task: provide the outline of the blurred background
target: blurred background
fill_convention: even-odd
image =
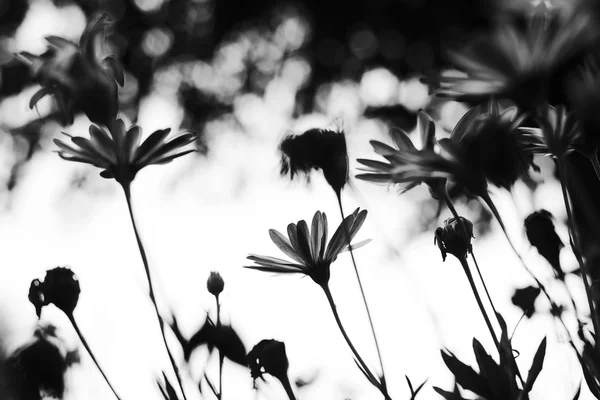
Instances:
[[[161,399],[155,379],[171,370],[160,340],[123,194],[115,182],[102,179],[94,167],[61,161],[51,140],[64,133],[85,135],[91,122],[79,114],[72,126],[62,127],[52,97],[46,97],[31,111],[28,102],[38,88],[26,66],[12,58],[15,52],[43,53],[47,46],[44,36],[57,35],[77,42],[90,17],[101,10],[110,13],[116,22],[111,44],[125,67],[125,85],[119,91],[122,118],[143,128],[144,137],[158,129],[191,130],[199,135],[198,152],[160,168],[150,167],[139,174],[133,186],[133,203],[158,289],[158,301],[165,314],[173,312],[184,335],[191,336],[214,311],[214,298],[205,290],[209,271],[219,271],[225,280],[222,317],[236,329],[248,350],[264,337],[286,342],[291,380],[299,382],[299,399],[379,399],[355,366],[319,289],[307,279],[276,277],[243,268],[248,253],[280,256],[268,235],[269,228],[285,231],[287,223],[311,219],[316,209],[326,212],[332,229],[341,222],[333,192],[318,172],[307,182],[280,177],[278,146],[284,135],[329,125],[335,118],[343,118],[353,176],[356,172],[356,158],[373,156],[369,140],[391,141],[386,132],[394,125],[413,132],[418,109],[425,108],[438,122],[438,137],[447,136],[468,105],[432,98],[424,77],[447,67],[444,51],[512,13],[526,14],[547,1],[442,0],[298,1],[246,0],[0,0],[0,331],[1,361],[32,341],[38,323],[50,332],[69,361],[65,399],[108,399],[112,395],[63,314],[48,306],[39,322],[27,297],[29,283],[57,265],[68,265],[78,275],[82,290],[75,317],[122,399]],[[417,384],[428,380],[420,399],[438,399],[432,384],[451,391],[455,382],[440,358],[440,349],[447,348],[468,364],[475,362],[471,347],[474,335],[489,349],[493,345],[457,260],[443,262],[433,242],[433,229],[449,216],[422,187],[399,197],[397,190],[353,180],[342,196],[347,211],[365,207],[370,213],[357,239],[373,238],[373,242],[355,253],[379,336],[392,397],[410,398],[404,375]],[[526,240],[521,224],[528,214],[542,207],[555,214],[559,236],[568,244],[564,210],[551,161],[539,159],[542,171],[517,184],[512,193],[496,190],[493,194],[515,243],[537,275],[557,299],[566,300],[564,289],[554,283],[552,270]],[[540,340],[549,337],[546,362],[531,398],[572,398],[581,380],[581,369],[560,328],[549,315],[546,299],[538,299],[539,312],[519,324],[513,343],[526,370]],[[474,249],[496,304],[512,329],[523,313],[510,302],[514,289],[532,284],[488,213],[475,202],[458,199],[458,210],[476,223]],[[348,255],[333,264],[331,285],[342,319],[369,364],[376,365],[376,354]],[[276,380],[259,383],[254,391],[248,369],[225,361],[224,399],[284,399],[286,394]],[[190,399],[201,398],[195,388],[205,371],[216,380],[219,361],[200,348],[193,354],[189,367],[182,367]],[[568,283],[584,305],[582,280],[568,275]],[[10,378],[2,374],[0,398],[9,399]],[[563,251],[565,271],[576,269],[573,254]],[[584,383],[581,399],[591,398]]]

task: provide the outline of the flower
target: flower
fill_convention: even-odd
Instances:
[[[540,109],[538,115],[535,119],[540,128],[521,128],[521,130],[526,131],[533,135],[541,136],[542,140],[536,146],[535,152],[549,155],[558,158],[562,158],[577,150],[585,154],[593,149],[586,150],[580,126],[576,118],[571,115],[563,105],[556,108],[549,105]]]
[[[287,135],[279,146],[282,153],[281,166],[281,173],[286,175],[289,171],[292,180],[295,174],[302,172],[308,176],[311,170],[322,169],[326,180],[338,196],[349,179],[349,167],[345,136],[343,130],[339,129],[337,131],[325,129],[311,129],[300,135]]]
[[[33,280],[30,286],[29,299],[36,309],[36,313],[39,319],[43,307],[49,304],[53,304],[67,315],[71,317],[74,310],[77,304],[80,292],[80,287],[79,282],[76,276],[69,268],[63,267],[57,267],[47,271],[44,282],[37,279]]]
[[[429,187],[431,193],[434,198],[441,198],[445,178],[427,174],[432,169],[428,165],[444,164],[444,160],[434,152],[435,140],[435,124],[429,115],[423,110],[418,111],[417,129],[421,136],[422,150],[417,150],[406,132],[398,128],[390,128],[390,135],[396,145],[397,149],[376,140],[370,142],[376,153],[384,157],[389,163],[368,159],[356,159],[360,163],[369,168],[361,169],[367,173],[357,175],[356,178],[373,182],[382,182],[390,184],[399,184],[403,186],[402,193],[407,191],[422,183],[426,183]]]
[[[327,238],[328,228],[326,214],[318,211],[314,215],[310,232],[306,221],[302,220],[295,224],[289,224],[287,230],[289,239],[275,229],[269,230],[269,235],[277,247],[294,261],[292,262],[273,257],[252,255],[246,258],[253,261],[258,265],[246,266],[246,268],[255,269],[260,271],[287,274],[299,273],[310,276],[316,283],[323,287],[327,286],[330,276],[330,266],[337,258],[340,253],[351,248],[356,249],[368,243],[369,239],[350,246],[348,244],[355,237],[366,218],[367,214],[366,210],[359,211],[358,207],[353,213],[345,218],[333,235],[327,246]]]
[[[526,218],[524,224],[527,237],[532,246],[536,248],[540,254],[549,262],[559,279],[563,280],[565,276],[560,263],[560,252],[564,245],[556,232],[552,219],[552,214],[546,210],[542,209],[531,214]]]
[[[535,312],[535,301],[542,290],[538,287],[528,286],[524,288],[516,289],[511,299],[513,304],[521,309],[527,318],[531,318]]]
[[[582,134],[580,138],[584,145],[580,148],[584,153],[595,155],[600,145],[600,113],[597,111],[600,110],[600,70],[598,66],[591,58],[570,80],[568,85],[569,91],[569,97],[572,109],[580,124]]]
[[[29,65],[35,77],[42,87],[39,91],[35,93],[30,101],[30,108],[34,107],[37,102],[47,94],[54,95],[67,124],[72,124],[74,111],[82,110],[92,122],[105,125],[116,118],[118,109],[117,83],[122,86],[124,82],[123,70],[115,56],[111,54],[103,54],[103,50],[109,30],[112,26],[112,19],[105,13],[97,16],[86,27],[78,44],[57,36],[49,36],[45,38],[51,46],[49,50],[38,56],[25,52],[16,54],[17,59]]]
[[[440,87],[437,91],[438,95],[455,99],[477,101],[493,96],[510,98],[525,109],[532,110],[548,100],[548,91],[562,90],[563,79],[562,68],[595,42],[598,38],[598,30],[590,13],[578,12],[565,17],[557,13],[538,13],[530,17],[526,29],[522,29],[515,23],[506,23],[487,35],[477,35],[476,39],[463,49],[450,51],[448,55],[452,64],[462,73],[458,76],[445,73],[440,78]]]
[[[107,179],[113,178],[123,185],[128,185],[142,168],[155,164],[165,164],[194,150],[183,148],[197,139],[193,133],[185,133],[166,142],[171,129],[164,129],[155,131],[140,145],[141,128],[135,125],[126,130],[125,123],[120,119],[112,122],[108,134],[104,129],[94,125],[90,125],[90,139],[69,136],[72,144],[66,143],[58,139],[54,139],[55,144],[59,147],[58,155],[65,160],[90,164],[102,169],[101,176]]]
[[[439,142],[441,147],[450,152],[454,151],[455,157],[460,159],[460,171],[457,175],[462,176],[462,183],[473,192],[477,193],[485,188],[484,179],[497,186],[510,190],[517,179],[526,174],[530,166],[538,170],[533,161],[533,153],[541,141],[538,136],[526,130],[521,130],[520,126],[526,115],[520,114],[516,106],[503,107],[495,99],[491,99],[485,107],[480,106],[474,107],[465,114],[453,129],[450,139],[443,139]],[[455,143],[456,147],[447,144],[449,140]]]
[[[255,380],[259,378],[263,379],[262,374],[267,373],[275,377],[281,381],[287,378],[289,364],[284,343],[273,339],[263,339],[247,354],[247,361],[250,368],[252,378]]]
[[[473,225],[470,221],[463,217],[453,218],[446,219],[443,227],[439,227],[435,230],[434,243],[438,245],[442,255],[443,261],[445,261],[447,253],[450,253],[460,260],[466,258],[467,254],[472,252],[471,238],[473,238]]]
[[[224,282],[221,276],[218,272],[211,272],[207,281],[207,290],[212,294],[218,297],[221,292],[223,291],[224,287]]]

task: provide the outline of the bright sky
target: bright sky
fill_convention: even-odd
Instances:
[[[340,221],[334,194],[319,173],[313,174],[311,187],[279,177],[277,144],[285,132],[325,126],[335,117],[344,116],[350,159],[371,155],[369,139],[385,139],[385,125],[360,117],[364,103],[380,103],[396,95],[414,102],[425,92],[416,81],[399,82],[381,69],[364,77],[360,84],[338,83],[321,100],[322,113],[291,121],[289,102],[296,84],[282,78],[270,82],[264,98],[248,94],[236,100],[234,112],[244,131],[227,117],[208,125],[209,156],[187,156],[166,166],[143,169],[133,185],[134,210],[157,285],[160,307],[174,310],[185,335],[190,336],[202,323],[206,310],[213,310],[214,300],[204,287],[210,270],[220,271],[226,283],[222,298],[224,318],[237,329],[248,350],[261,339],[274,338],[286,342],[291,380],[317,378],[314,385],[298,391],[298,399],[371,399],[379,397],[356,368],[319,289],[310,279],[276,276],[242,268],[249,253],[284,257],[269,239],[268,228],[285,231],[288,223],[311,219],[316,210],[327,212],[331,234]],[[0,264],[4,278],[0,282],[0,311],[11,323],[6,333],[12,348],[20,346],[36,324],[35,310],[26,297],[30,282],[56,265],[69,265],[78,276],[83,290],[74,316],[122,399],[160,400],[154,379],[164,370],[172,376],[158,331],[156,319],[146,293],[146,282],[123,196],[115,182],[102,179],[92,167],[60,160],[49,138],[24,170],[19,184],[10,198],[3,198],[0,222]],[[404,376],[408,374],[415,384],[430,379],[419,399],[438,399],[431,385],[451,390],[452,380],[439,354],[445,346],[468,364],[475,365],[470,343],[475,335],[491,353],[493,345],[458,261],[451,257],[443,264],[432,234],[416,235],[415,214],[427,191],[423,188],[400,197],[392,190],[354,181],[353,188],[343,194],[347,212],[358,206],[369,209],[369,215],[356,241],[371,237],[374,241],[355,253],[380,340],[391,393],[396,399],[409,398]],[[531,398],[571,398],[582,376],[575,357],[557,335],[555,322],[543,314],[521,323],[514,338],[514,347],[519,350],[521,370],[527,371],[540,339],[548,335],[547,359]],[[510,303],[512,289],[530,284],[495,223],[491,235],[474,241],[475,251],[495,302],[512,329],[521,315]],[[343,321],[366,361],[377,370],[375,351],[348,253],[333,264],[331,286]],[[48,2],[35,2],[13,45],[16,50],[39,51],[36,40],[60,27],[71,26],[75,39],[85,24],[63,22],[78,15],[76,10],[58,11]],[[539,255],[525,244],[520,220],[534,209],[517,184],[518,214],[508,193],[497,193],[498,205],[519,248],[543,282],[551,284],[551,272]],[[168,90],[155,93],[142,103],[138,121],[146,136],[158,128],[178,128],[182,117],[176,98]],[[224,400],[281,399],[286,396],[277,382],[260,386],[260,394],[253,393],[249,372],[226,361]],[[82,364],[71,371],[69,399],[106,400],[113,395],[82,349]],[[27,107],[29,92],[0,103],[0,119],[3,126],[15,126],[36,116]],[[561,216],[560,189],[547,173],[547,184],[536,194],[532,204]],[[78,341],[64,315],[47,306],[41,320],[55,324],[73,347]],[[187,373],[198,379],[204,367],[207,353],[198,350]],[[82,116],[65,131],[86,136],[88,121]],[[459,118],[461,107],[452,104],[443,115],[447,124]],[[13,142],[3,136],[0,159],[9,159]],[[72,190],[69,183],[82,173],[86,177],[82,189]],[[198,398],[192,380],[187,379],[189,400]],[[214,359],[208,366],[208,374],[216,380],[217,365]],[[44,128],[59,138],[60,128],[49,123]],[[580,281],[569,282],[576,291],[583,292]],[[559,287],[549,287],[559,297],[564,295]],[[592,399],[585,388],[580,399]],[[558,230],[566,244],[566,230]],[[32,25],[29,19],[47,22]],[[574,261],[565,254],[566,264]]]

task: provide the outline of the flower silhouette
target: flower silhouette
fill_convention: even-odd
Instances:
[[[473,225],[470,221],[463,217],[453,218],[455,217],[446,220],[443,227],[438,227],[435,231],[434,242],[440,249],[443,260],[445,261],[448,253],[454,255],[457,259],[461,260],[466,258],[467,254],[472,252],[471,238],[473,238]]]
[[[17,59],[29,65],[35,77],[42,87],[30,100],[30,108],[33,108],[40,99],[49,94],[55,97],[66,124],[72,124],[74,112],[82,110],[92,122],[107,125],[116,118],[118,110],[117,83],[122,86],[124,82],[123,70],[114,54],[105,54],[106,41],[112,22],[107,13],[96,16],[86,27],[78,44],[57,36],[51,36],[45,37],[50,46],[49,50],[38,56],[26,52],[22,52],[16,55]]]
[[[535,119],[540,128],[524,127],[520,130],[529,132],[532,135],[537,135],[542,139],[535,146],[535,152],[552,156],[559,159],[564,157],[575,151],[579,151],[585,154],[587,152],[579,122],[564,106],[553,107],[549,105],[540,109]]]
[[[246,257],[258,265],[246,266],[248,268],[268,272],[287,274],[299,273],[310,276],[319,286],[327,286],[330,276],[330,266],[337,258],[340,253],[350,249],[349,242],[355,237],[365,220],[368,211],[356,209],[351,215],[347,216],[336,230],[328,244],[327,239],[328,227],[326,214],[319,211],[314,214],[311,230],[303,219],[296,224],[290,223],[287,230],[289,239],[275,229],[269,230],[270,237],[277,247],[288,256],[293,259],[293,262],[273,257],[253,255]],[[370,239],[351,245],[352,249],[356,249],[368,243]],[[348,231],[349,239],[345,238]]]
[[[29,300],[34,305],[38,319],[41,315],[41,311],[43,307],[49,304],[53,304],[68,316],[72,316],[76,306],[81,292],[79,282],[76,276],[70,269],[63,267],[57,267],[47,271],[44,281],[36,279],[32,281],[29,293]]]
[[[112,178],[123,185],[128,185],[140,170],[149,165],[158,164],[165,164],[179,157],[195,151],[195,149],[185,149],[185,146],[197,139],[193,133],[186,133],[167,141],[170,129],[158,130],[151,134],[144,142],[140,144],[141,128],[135,125],[126,130],[124,121],[117,119],[111,126],[108,134],[104,129],[94,125],[90,125],[90,139],[70,136],[71,144],[58,139],[54,139],[55,144],[59,147],[58,153],[60,157],[66,160],[90,164],[102,169],[101,176],[108,179]]]

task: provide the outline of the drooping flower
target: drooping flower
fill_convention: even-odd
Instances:
[[[104,170],[99,174],[106,179],[114,179],[122,185],[128,185],[140,170],[147,166],[157,164],[165,164],[179,157],[195,151],[195,149],[188,149],[184,147],[196,140],[196,136],[192,133],[185,133],[168,141],[166,141],[171,129],[164,129],[155,131],[140,145],[141,128],[134,125],[127,130],[124,123],[120,118],[110,124],[109,134],[104,129],[94,125],[90,125],[90,139],[77,136],[69,136],[71,140],[70,145],[58,139],[54,139],[55,144],[59,147],[58,155],[65,160],[86,163]]]
[[[467,254],[472,252],[471,238],[473,238],[473,225],[470,221],[463,217],[456,218],[452,217],[444,221],[444,227],[438,227],[435,231],[434,242],[440,249],[444,262],[448,253],[453,255],[460,260],[466,258]]]
[[[29,293],[29,300],[34,305],[38,318],[40,317],[42,308],[49,304],[53,304],[68,316],[71,316],[78,302],[80,291],[80,286],[77,277],[69,268],[63,267],[57,267],[47,271],[44,281],[36,279],[32,281]]]
[[[445,73],[440,79],[440,87],[437,91],[438,95],[461,100],[479,101],[492,97],[508,97],[530,112],[548,101],[548,91],[562,91],[564,80],[563,69],[598,40],[598,30],[592,16],[584,12],[576,12],[565,16],[558,13],[537,13],[529,18],[526,28],[522,29],[514,22],[503,24],[487,35],[479,35],[463,49],[449,51],[450,62],[462,73],[458,76]]]
[[[439,143],[443,149],[450,152],[456,150],[455,155],[460,161],[462,172],[456,175],[464,177],[458,183],[467,183],[467,188],[473,184],[483,186],[484,179],[495,185],[509,190],[518,179],[526,174],[530,166],[538,170],[533,161],[533,155],[541,140],[539,136],[519,128],[526,117],[514,106],[503,107],[495,99],[491,99],[485,107],[481,106],[474,107],[465,114],[453,129],[450,139],[442,139]],[[448,146],[449,141],[453,142],[457,146]]]
[[[30,102],[31,109],[40,99],[49,94],[54,95],[67,124],[72,124],[74,113],[80,110],[84,112],[92,122],[107,125],[116,118],[118,111],[117,83],[122,86],[124,82],[123,70],[115,56],[106,52],[108,34],[112,26],[112,21],[106,13],[97,16],[86,26],[78,44],[57,36],[49,36],[45,38],[50,45],[49,50],[38,56],[25,52],[15,55],[18,59],[30,66],[33,74],[42,87],[39,91],[34,94]]]
[[[217,272],[211,272],[207,281],[207,290],[213,295],[218,297],[221,292],[223,291],[224,287],[224,281],[220,274]]]
[[[536,248],[540,254],[549,262],[555,272],[557,278],[563,280],[565,276],[565,274],[561,267],[560,260],[560,252],[564,245],[555,230],[554,224],[552,220],[552,214],[546,210],[542,209],[531,214],[526,218],[524,224],[527,237],[532,246]]]
[[[435,124],[429,115],[423,110],[418,110],[417,129],[420,135],[422,146],[421,150],[417,149],[406,132],[398,128],[390,128],[390,134],[397,148],[392,147],[384,143],[374,140],[370,142],[375,152],[385,158],[388,162],[366,159],[357,159],[357,161],[367,167],[363,169],[366,173],[357,175],[356,178],[372,182],[378,182],[390,184],[400,184],[404,193],[422,183],[427,184],[433,197],[438,199],[442,196],[445,179],[434,174],[427,174],[432,171],[427,165],[444,165],[444,160],[434,152],[435,140]]]
[[[280,149],[282,153],[281,168],[281,173],[285,175],[289,172],[292,179],[297,173],[303,173],[308,176],[313,169],[317,170],[321,169],[328,183],[338,196],[349,179],[349,168],[345,134],[339,127],[337,131],[326,129],[311,129],[300,135],[290,135],[285,137],[280,145]]]
[[[289,239],[275,229],[268,230],[272,240],[278,248],[294,261],[288,261],[273,257],[253,255],[246,257],[258,265],[246,266],[248,268],[268,272],[287,274],[302,274],[310,276],[316,283],[323,287],[328,284],[330,276],[330,266],[337,258],[340,253],[350,249],[349,243],[355,237],[365,220],[368,211],[356,209],[353,213],[346,217],[337,229],[327,245],[328,227],[326,214],[318,211],[314,214],[310,231],[306,221],[302,220],[295,224],[289,224],[287,230]],[[365,245],[371,240],[367,240],[351,245],[353,250]],[[347,233],[350,238],[345,238]]]

